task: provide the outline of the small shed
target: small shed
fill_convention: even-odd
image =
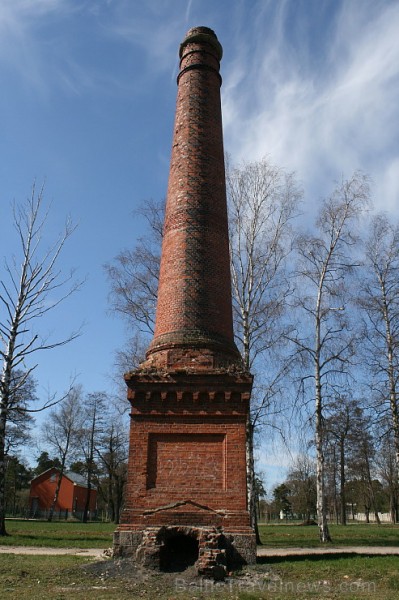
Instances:
[[[55,506],[55,516],[67,519],[71,517],[82,518],[87,498],[88,490],[87,483],[82,475],[68,471],[63,473],[57,502]],[[30,516],[34,518],[47,517],[53,502],[54,497],[60,472],[59,468],[53,467],[32,479],[30,487],[29,504]],[[89,518],[93,519],[96,515],[97,505],[97,490],[95,486],[91,486],[90,492],[89,513]]]

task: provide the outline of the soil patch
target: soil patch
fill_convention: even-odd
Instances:
[[[99,584],[115,580],[115,583],[123,581],[132,591],[145,589],[148,596],[156,598],[160,592],[165,593],[168,589],[169,593],[183,592],[219,592],[223,593],[241,590],[262,590],[266,582],[275,582],[277,586],[281,580],[280,576],[271,570],[270,566],[262,565],[250,566],[239,572],[230,574],[224,581],[216,581],[198,576],[196,566],[191,566],[183,571],[175,572],[165,572],[149,569],[137,564],[131,559],[115,559],[104,561],[87,564],[81,567],[85,573],[94,577]]]

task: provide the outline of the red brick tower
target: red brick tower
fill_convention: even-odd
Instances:
[[[125,375],[132,410],[127,492],[124,511],[114,539],[115,554],[131,555],[147,564],[163,568],[173,568],[173,561],[196,562],[201,573],[223,574],[224,566],[254,561],[256,557],[255,535],[250,527],[247,505],[245,435],[252,378],[243,368],[233,335],[227,216],[220,94],[219,62],[222,56],[222,49],[213,30],[204,27],[190,29],[180,48],[180,66],[175,124],[165,218],[155,332],[144,362],[135,370]]]

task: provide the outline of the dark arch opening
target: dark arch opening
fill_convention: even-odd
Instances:
[[[198,540],[188,535],[182,534],[176,534],[166,539],[164,544],[160,549],[160,570],[167,572],[181,572],[190,566],[194,565],[198,558],[199,550]]]

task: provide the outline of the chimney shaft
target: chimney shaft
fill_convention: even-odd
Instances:
[[[197,361],[212,368],[240,361],[233,336],[231,289],[225,177],[220,91],[221,79],[219,70],[222,48],[214,32],[207,27],[197,27],[189,30],[180,48],[180,68],[171,162],[168,187],[154,338],[147,352],[147,362],[159,367],[171,362],[167,351],[181,349],[183,353],[174,353],[172,362],[178,366],[181,361],[195,366]],[[204,351],[207,358],[204,362]]]

